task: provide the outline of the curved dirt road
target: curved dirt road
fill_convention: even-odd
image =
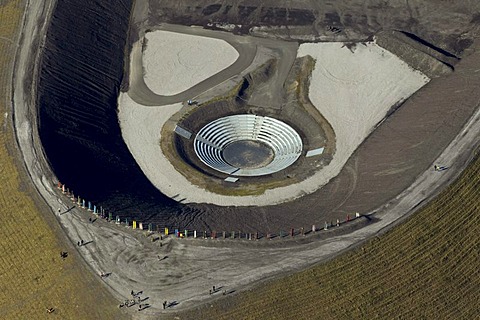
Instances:
[[[130,86],[128,92],[129,96],[137,103],[147,106],[163,106],[185,101],[207,91],[223,82],[244,72],[253,62],[257,55],[258,48],[261,47],[269,51],[271,55],[278,59],[279,65],[270,81],[256,90],[250,102],[251,104],[281,106],[281,90],[296,57],[298,47],[298,43],[269,39],[264,39],[246,36],[236,36],[229,33],[182,26],[165,24],[161,26],[159,30],[209,37],[226,41],[236,49],[239,54],[238,59],[231,65],[223,70],[180,93],[169,96],[159,95],[153,92],[146,84],[144,80],[142,43],[143,38],[133,44],[130,60]]]

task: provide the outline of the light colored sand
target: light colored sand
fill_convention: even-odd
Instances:
[[[161,129],[165,122],[182,107],[181,103],[154,108],[140,105],[135,102],[125,93],[121,93],[119,97],[119,111],[118,116],[123,137],[126,144],[135,159],[149,180],[160,190],[167,195],[171,197],[180,193],[182,186],[189,186],[189,192],[203,192],[200,188],[193,186],[179,173],[175,169],[162,153],[160,147]]]
[[[145,83],[154,93],[162,95],[173,95],[182,92],[221,71],[234,63],[239,56],[238,52],[229,44],[225,41],[218,39],[159,30],[153,32],[147,33],[145,37],[147,42],[146,48],[143,54],[143,64],[145,75]]]
[[[161,127],[166,120],[180,108],[179,104],[160,107],[143,107],[135,102],[126,94],[122,94],[119,99],[119,117],[124,138],[134,157],[146,175],[158,189],[168,196],[176,196],[185,203],[211,203],[219,205],[265,205],[281,203],[315,191],[337,175],[350,156],[358,146],[384,117],[392,106],[407,98],[430,80],[425,75],[413,70],[397,57],[373,43],[360,44],[352,51],[338,43],[302,44],[299,49],[298,56],[310,55],[316,59],[316,65],[311,78],[310,97],[311,101],[331,124],[336,134],[336,152],[330,164],[311,177],[298,184],[269,190],[259,196],[234,197],[215,194],[192,185],[179,173],[175,171],[170,163],[162,154],[159,145]]]
[[[316,59],[315,69],[311,78],[309,93],[309,97],[312,103],[330,123],[336,135],[336,151],[330,164],[317,174],[309,182],[309,186],[313,186],[316,181],[319,185],[323,185],[338,174],[350,156],[360,144],[374,129],[377,124],[384,118],[391,107],[406,99],[429,81],[428,77],[418,71],[414,70],[396,56],[373,43],[359,44],[351,50],[339,43],[319,43],[317,44],[301,44],[298,54],[299,57],[309,55]]]

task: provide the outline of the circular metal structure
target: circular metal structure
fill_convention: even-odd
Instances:
[[[301,154],[303,146],[301,138],[295,130],[285,123],[273,118],[247,114],[242,114],[220,118],[205,125],[197,134],[194,141],[194,150],[199,159],[207,166],[221,172],[236,176],[260,176],[274,173],[286,168],[295,162]]]

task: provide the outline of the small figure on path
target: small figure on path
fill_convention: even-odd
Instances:
[[[445,166],[435,165],[434,166],[434,170],[438,172],[443,171],[448,169],[449,168]]]
[[[166,309],[167,301],[164,301],[163,304],[163,309]]]
[[[135,295],[133,290],[131,290],[131,295],[134,296]]]

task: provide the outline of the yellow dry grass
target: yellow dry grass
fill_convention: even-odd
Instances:
[[[404,223],[383,235],[370,240],[362,246],[327,263],[315,266],[304,271],[266,284],[239,295],[178,316],[182,319],[298,319],[480,319],[480,281],[480,156],[476,159],[455,183],[450,186],[425,208],[416,213]]]
[[[10,102],[11,98],[11,71],[17,34],[25,7],[25,0],[0,1],[0,160],[0,319],[41,319],[54,317],[58,319],[116,319],[122,316],[118,311],[117,303],[91,273],[87,271],[74,249],[61,234],[58,224],[46,207],[37,207],[29,195],[32,191],[31,185],[22,181],[22,175],[26,174],[17,168],[12,152],[14,142],[12,128],[7,122],[6,112],[11,120]],[[60,251],[68,251],[69,255],[65,261],[60,258]],[[47,313],[46,308],[56,309],[51,315]]]

